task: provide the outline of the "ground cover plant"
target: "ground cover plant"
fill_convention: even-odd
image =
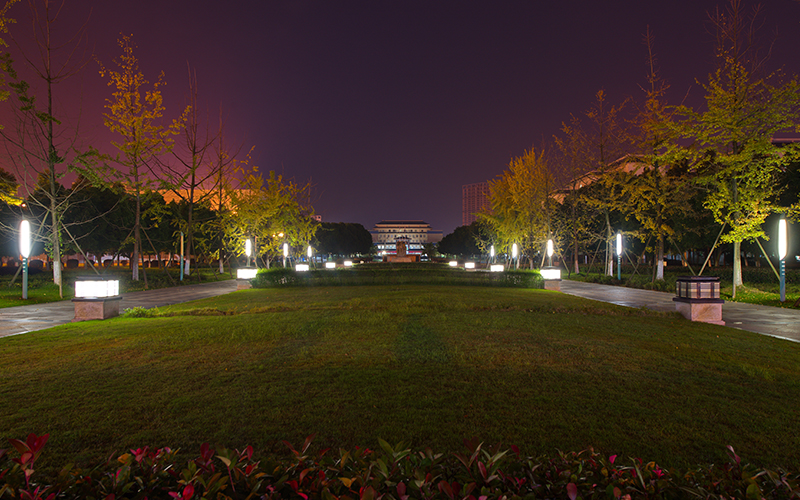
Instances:
[[[726,300],[778,307],[794,307],[794,303],[800,298],[800,269],[786,269],[786,302],[780,303],[779,280],[770,267],[743,267],[744,286],[737,287],[736,298],[732,298],[732,269],[723,267],[706,270],[703,275],[720,277],[721,286],[721,297]],[[602,273],[594,273],[564,274],[564,278],[574,280],[675,293],[676,287],[675,282],[678,277],[693,275],[689,269],[677,266],[665,268],[664,280],[653,282],[648,268],[640,268],[635,272],[633,266],[623,266],[621,280],[615,276],[607,276]]]
[[[604,456],[637,457],[668,467],[727,462],[726,446],[732,445],[743,459],[758,466],[797,468],[800,463],[800,401],[791,395],[800,393],[800,345],[725,327],[691,323],[678,315],[624,308],[542,290],[446,286],[374,286],[255,289],[159,310],[147,318],[124,318],[68,325],[0,340],[0,440],[49,433],[48,453],[41,458],[41,470],[57,470],[65,464],[95,464],[131,448],[167,446],[193,453],[207,440],[214,447],[243,448],[248,445],[268,456],[286,456],[283,439],[296,444],[313,432],[320,448],[376,447],[379,438],[441,453],[460,452],[465,438],[517,446],[525,456],[593,448]]]

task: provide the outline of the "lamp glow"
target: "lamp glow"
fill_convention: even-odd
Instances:
[[[547,255],[550,259],[553,255],[554,251],[553,239],[548,239],[547,244]]]
[[[473,262],[466,262],[465,264],[465,268],[468,269],[474,269],[475,267],[475,263]]]
[[[778,245],[779,259],[782,260],[786,257],[788,249],[787,226],[786,219],[779,219],[778,236]]]
[[[490,250],[490,257],[494,258],[493,257],[495,256],[495,252],[494,245],[491,245]]]
[[[515,259],[517,258],[518,254],[518,248],[516,243],[515,242],[512,246],[512,258]]]
[[[19,238],[19,247],[20,253],[24,258],[28,258],[30,254],[31,247],[30,242],[30,223],[26,220],[22,220],[20,224]]]
[[[561,273],[560,268],[545,267],[547,268],[541,268],[540,273],[543,279],[548,280],[561,280]]]
[[[353,264],[352,261],[348,260],[345,260],[344,263],[344,267],[352,267]]]
[[[307,249],[307,255],[309,259],[312,257],[313,251],[311,246],[309,245]]]
[[[501,264],[495,264],[490,266],[490,272],[503,272],[504,268],[505,267]]]
[[[458,264],[457,261],[451,261],[447,264],[451,267],[457,267]]]
[[[284,243],[283,248],[283,254],[284,258],[288,257],[288,243]]]
[[[296,271],[300,272],[309,271],[309,265],[307,264],[297,264],[296,267]]]
[[[616,254],[621,257],[622,249],[622,238],[621,233],[618,232],[616,236]]]
[[[252,244],[250,239],[248,238],[245,243],[245,253],[248,258],[252,255]]]
[[[257,272],[257,268],[238,268],[237,271],[237,279],[255,279]]]
[[[325,265],[326,269],[335,269],[336,267],[336,263],[334,262],[326,262]]]
[[[75,298],[96,298],[111,297],[119,295],[119,280],[77,280],[75,283]]]

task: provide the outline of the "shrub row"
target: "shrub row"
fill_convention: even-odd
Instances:
[[[255,459],[251,446],[241,450],[213,449],[207,444],[202,445],[199,456],[187,461],[178,461],[177,450],[138,448],[90,469],[82,469],[68,465],[48,484],[38,482],[34,474],[34,466],[48,437],[31,434],[26,441],[10,440],[20,455],[14,459],[0,449],[0,497],[26,500],[151,498],[180,499],[200,498],[233,499],[410,500],[465,500],[561,498],[605,499],[740,498],[797,498],[799,472],[761,470],[743,464],[732,448],[728,449],[730,463],[683,470],[662,468],[653,462],[602,455],[591,450],[534,458],[522,456],[516,446],[501,450],[499,445],[485,447],[476,440],[465,441],[466,452],[447,455],[426,450],[413,452],[401,442],[393,447],[380,439],[380,449],[328,450],[312,453],[310,447],[312,435],[297,449],[285,442],[291,452],[289,459]]]
[[[312,270],[305,272],[299,272],[286,268],[261,269],[251,282],[254,288],[293,286],[334,286],[367,285],[422,284],[492,286],[526,288],[543,288],[545,283],[537,271],[524,270],[495,273],[480,271],[468,271],[437,266],[424,267],[420,266],[387,267],[367,265],[349,269],[321,270]]]

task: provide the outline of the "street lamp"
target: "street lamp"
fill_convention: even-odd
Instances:
[[[28,221],[23,219],[20,224],[19,247],[20,253],[23,258],[23,270],[22,293],[22,299],[28,299],[28,258],[30,254],[31,245],[30,244],[30,225]]]
[[[621,280],[621,264],[622,242],[622,237],[619,231],[616,236],[616,250],[617,258],[618,276],[618,280]]]
[[[780,265],[780,301],[785,303],[785,258],[787,254],[788,246],[787,223],[785,218],[781,218],[779,221],[778,240]]]
[[[288,243],[284,243],[283,246],[283,266],[285,269],[286,265],[286,260],[288,256],[288,250],[289,252]]]
[[[490,250],[490,263],[492,263],[494,261],[495,251],[494,245],[491,245]]]
[[[553,241],[552,239],[548,239],[547,244],[547,248],[548,264],[551,268],[552,266],[552,257],[554,253],[554,248]]]

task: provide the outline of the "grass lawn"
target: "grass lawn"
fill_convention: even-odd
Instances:
[[[250,444],[263,453],[285,453],[281,439],[296,443],[316,432],[315,447],[376,447],[379,437],[391,442],[408,441],[417,449],[429,446],[438,452],[462,451],[462,439],[475,436],[488,443],[515,444],[528,455],[593,447],[606,453],[640,457],[667,466],[725,461],[725,445],[732,445],[743,459],[762,466],[800,466],[800,345],[729,328],[690,323],[678,315],[625,308],[546,291],[498,288],[409,285],[333,287],[247,290],[212,299],[160,309],[161,318],[125,318],[74,324],[0,340],[0,441],[34,432],[51,434],[40,466],[52,468],[76,461],[96,462],[134,446],[171,446],[196,453],[202,441],[238,449]]]

